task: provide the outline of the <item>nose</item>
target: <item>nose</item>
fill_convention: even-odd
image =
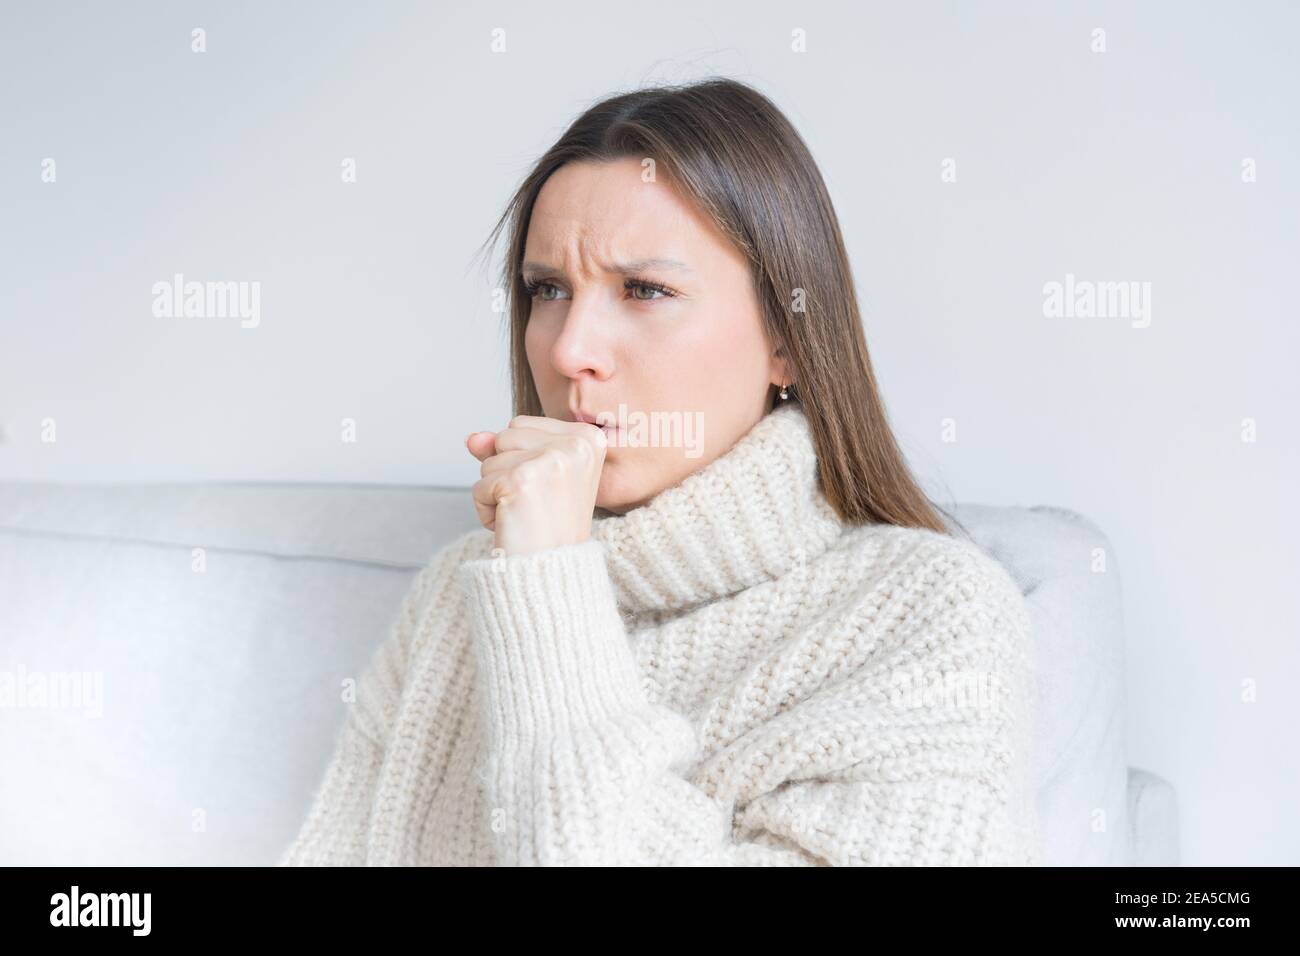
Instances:
[[[567,378],[577,380],[586,377],[605,380],[614,372],[609,337],[610,323],[596,291],[586,293],[578,292],[574,294],[567,309],[562,328],[551,348],[551,360],[555,369]]]

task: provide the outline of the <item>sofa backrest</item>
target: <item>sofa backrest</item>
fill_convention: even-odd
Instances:
[[[358,675],[389,630],[412,578],[444,543],[478,525],[466,488],[268,484],[90,484],[0,483],[0,670],[62,695],[42,706],[32,697],[1,712],[0,754],[8,784],[0,789],[0,865],[266,864],[274,861],[296,832],[325,768],[343,717],[340,681]],[[1049,863],[1122,863],[1124,780],[1118,579],[1106,540],[1090,522],[1060,509],[962,505],[953,510],[978,543],[1005,564],[1022,586],[1033,618],[1039,671],[1039,737],[1034,756],[1040,818]],[[1097,547],[1107,551],[1107,570],[1093,571]]]

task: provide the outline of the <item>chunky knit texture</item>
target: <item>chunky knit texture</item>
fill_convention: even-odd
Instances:
[[[1031,689],[1029,620],[1021,593],[1002,566],[970,541],[926,530],[842,523],[819,490],[812,433],[799,405],[779,405],[721,457],[626,515],[596,517],[590,541],[525,555],[493,555],[493,534],[480,528],[443,547],[417,576],[391,633],[366,670],[304,824],[278,865],[640,865],[1035,865],[1040,858],[1029,768]]]

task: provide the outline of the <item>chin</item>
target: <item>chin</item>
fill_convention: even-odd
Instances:
[[[639,487],[636,482],[628,481],[623,468],[607,459],[605,463],[597,493],[596,506],[610,512],[620,514],[644,503],[653,496],[654,490]]]

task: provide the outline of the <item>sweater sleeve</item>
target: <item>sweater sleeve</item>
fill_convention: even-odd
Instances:
[[[445,573],[450,551],[443,550],[419,573],[403,598],[400,610],[387,636],[359,677],[355,699],[345,705],[345,714],[321,783],[317,786],[305,818],[291,844],[282,853],[275,866],[363,866],[367,861],[370,825],[383,758],[387,748],[402,687],[410,645],[421,613],[437,574]]]
[[[698,741],[689,720],[666,707],[649,702],[617,606],[600,542],[594,540],[535,553],[466,561],[459,570],[471,611],[486,733],[482,773],[500,865],[664,865],[783,866],[1021,862],[1027,852],[1002,814],[1007,792],[994,759],[982,772],[968,773],[941,752],[925,752],[912,770],[896,772],[887,753],[873,752],[871,738],[882,717],[880,709],[866,706],[854,681],[802,708],[794,706],[736,743],[765,778],[743,806],[726,806],[683,776],[698,756]],[[966,750],[980,734],[958,727],[952,747]],[[890,719],[905,735],[906,715]]]
[[[277,861],[276,866],[361,866],[365,864],[370,814],[383,756],[383,746],[362,731],[353,711],[349,710],[331,756],[322,782],[315,792],[305,820],[291,844]]]

